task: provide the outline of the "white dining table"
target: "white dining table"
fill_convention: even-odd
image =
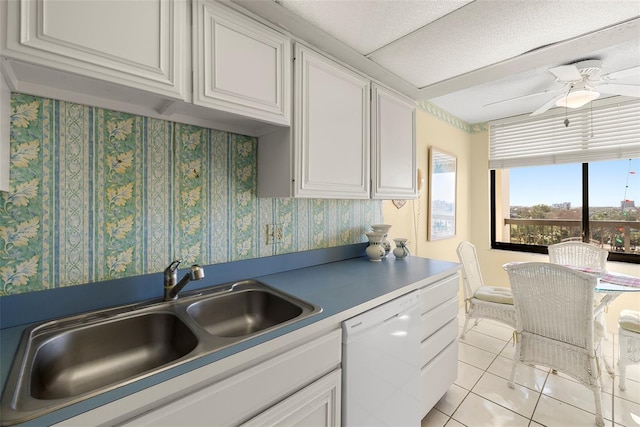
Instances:
[[[602,276],[601,276],[595,289],[598,292],[640,292],[640,277],[633,276],[617,273],[607,272]]]
[[[640,277],[630,276],[625,274],[609,272],[603,272],[600,276],[595,289],[595,293],[603,295],[596,310],[603,310],[621,294],[629,292],[640,292]]]

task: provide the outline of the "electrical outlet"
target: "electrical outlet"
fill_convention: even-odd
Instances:
[[[266,231],[265,239],[266,245],[272,245],[274,242],[274,228],[273,224],[269,224],[265,225],[265,233]]]
[[[273,245],[283,241],[283,229],[282,225],[278,224],[267,224],[265,227],[266,245]]]

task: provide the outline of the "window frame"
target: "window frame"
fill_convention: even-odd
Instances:
[[[497,193],[496,184],[496,169],[490,169],[490,211],[491,249],[544,254],[548,254],[548,246],[540,245],[532,245],[501,242],[496,241],[497,231],[496,227],[497,223],[497,216],[496,197]],[[589,203],[588,194],[589,190],[588,179],[588,163],[582,163],[582,235],[583,241],[589,234]],[[607,260],[636,264],[640,264],[640,256],[635,254],[608,251],[609,253]]]

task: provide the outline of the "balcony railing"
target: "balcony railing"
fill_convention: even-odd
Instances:
[[[504,225],[508,227],[508,234],[503,241],[512,243],[538,245],[548,245],[569,240],[582,240],[582,225],[581,220],[555,219],[521,219],[509,218],[504,220]],[[640,221],[591,220],[589,224],[590,230],[590,241],[610,251],[640,254]]]

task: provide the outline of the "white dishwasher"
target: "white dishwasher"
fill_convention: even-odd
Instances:
[[[384,304],[343,322],[343,378],[342,423],[345,427],[360,426],[410,426],[415,427],[420,425],[421,402],[420,319],[420,291],[415,291]]]

